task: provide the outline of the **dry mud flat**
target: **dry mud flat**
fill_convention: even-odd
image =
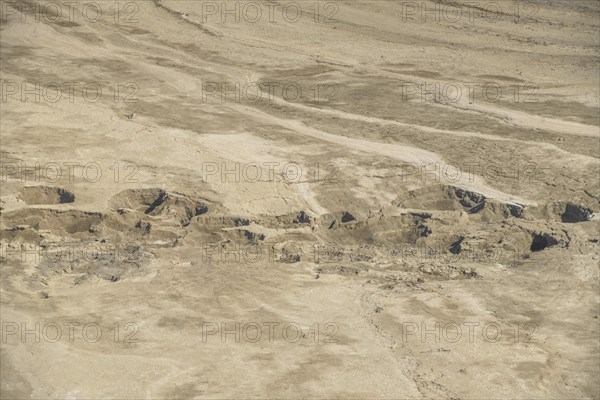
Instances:
[[[600,3],[596,1],[465,2],[461,1],[223,2],[158,0],[118,2],[3,1],[0,20],[1,94],[0,294],[2,331],[0,396],[4,399],[347,398],[426,399],[594,399],[599,398],[599,256],[600,186],[599,65]]]

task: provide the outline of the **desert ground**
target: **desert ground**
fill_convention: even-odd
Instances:
[[[600,4],[599,0],[465,1],[461,0],[252,2],[183,0],[69,1],[2,1],[0,26],[1,86],[0,199],[1,399],[598,399],[600,395],[599,313],[600,135]]]

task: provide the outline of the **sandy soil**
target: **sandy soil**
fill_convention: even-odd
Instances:
[[[1,83],[0,306],[2,327],[0,396],[4,399],[187,399],[192,398],[447,399],[600,399],[599,293],[600,153],[599,86],[600,2],[596,0],[538,0],[526,2],[409,1],[219,2],[181,0],[69,2],[2,1],[0,28]]]

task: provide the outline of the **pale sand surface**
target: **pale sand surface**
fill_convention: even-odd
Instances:
[[[599,399],[599,287],[600,155],[599,88],[600,2],[593,0],[537,0],[520,4],[518,19],[512,2],[499,1],[502,12],[484,16],[465,1],[320,1],[315,21],[315,2],[296,2],[304,12],[296,23],[281,10],[293,2],[275,2],[272,18],[266,5],[256,23],[247,2],[228,2],[248,12],[221,22],[221,2],[159,0],[116,3],[98,0],[103,15],[93,24],[94,9],[60,2],[25,2],[25,15],[13,2],[3,2],[0,28],[2,89],[1,116],[1,397],[7,399],[229,399],[233,398],[324,399]],[[78,82],[71,100],[67,89],[57,102],[53,83]],[[424,23],[414,5],[456,13],[428,15]],[[242,88],[221,98],[220,84]],[[421,90],[437,86],[445,91],[437,98]],[[59,4],[64,15],[51,14],[50,3]],[[253,101],[259,83],[263,89],[260,101]],[[94,101],[95,86],[103,93]]]

